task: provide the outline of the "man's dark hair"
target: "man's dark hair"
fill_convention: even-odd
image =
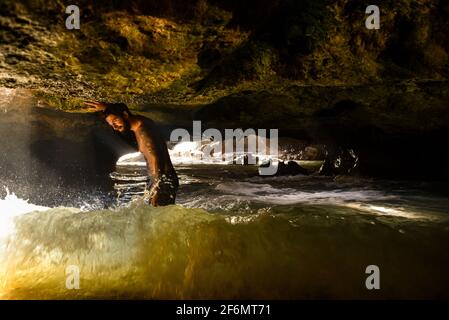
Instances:
[[[106,107],[103,112],[104,117],[106,117],[110,115],[123,116],[123,113],[126,112],[130,115],[131,115],[131,113],[128,107],[123,103],[108,103],[107,102]]]

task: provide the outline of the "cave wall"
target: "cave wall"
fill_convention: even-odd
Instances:
[[[306,141],[310,144],[325,144],[330,152],[336,152],[341,148],[354,150],[359,157],[358,173],[364,176],[399,179],[449,180],[449,114],[447,110],[449,98],[449,92],[446,82],[435,81],[419,83],[410,82],[368,85],[352,87],[314,86],[292,86],[289,91],[275,96],[265,91],[247,92],[226,97],[206,106],[195,112],[194,118],[203,121],[203,127],[228,128],[268,128],[279,129],[279,136],[290,137]]]

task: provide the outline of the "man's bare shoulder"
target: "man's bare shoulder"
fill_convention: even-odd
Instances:
[[[135,128],[138,129],[138,128],[142,129],[146,127],[152,126],[154,122],[150,119],[144,116],[138,115],[137,115],[133,117],[133,120]]]

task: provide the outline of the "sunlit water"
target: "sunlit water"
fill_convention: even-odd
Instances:
[[[120,166],[111,175],[117,196],[105,202],[108,209],[97,210],[86,206],[80,208],[35,206],[10,194],[0,201],[0,297],[7,298],[236,298],[449,298],[449,214],[449,198],[445,186],[431,184],[369,180],[344,177],[330,178],[311,176],[260,177],[256,168],[249,166],[188,163],[175,160],[181,184],[175,206],[153,208],[143,203],[140,197],[148,180],[145,169],[137,162]],[[381,291],[368,291],[365,286],[365,268],[373,263],[381,269]],[[66,289],[66,268],[72,264],[80,269],[80,290]]]

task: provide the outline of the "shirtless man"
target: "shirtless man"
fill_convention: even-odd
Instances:
[[[179,185],[178,177],[171,161],[165,141],[161,137],[155,124],[152,120],[142,116],[132,114],[126,105],[122,103],[115,103],[85,102],[85,104],[95,108],[96,111],[102,111],[106,122],[116,131],[123,133],[130,130],[134,132],[138,145],[138,149],[144,156],[146,160],[149,173],[152,177],[153,181],[148,194],[150,204],[154,206],[160,206],[174,204],[177,190]]]

